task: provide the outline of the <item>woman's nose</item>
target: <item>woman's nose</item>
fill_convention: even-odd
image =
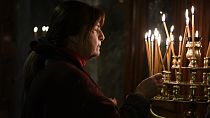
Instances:
[[[102,42],[105,38],[105,36],[103,32],[101,31],[100,30],[100,36],[99,38]]]

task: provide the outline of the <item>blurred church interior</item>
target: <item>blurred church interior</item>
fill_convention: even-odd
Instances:
[[[154,27],[158,29],[161,35],[163,42],[160,48],[163,56],[166,50],[165,47],[166,33],[161,19],[163,12],[166,16],[168,30],[170,30],[170,26],[174,25],[174,50],[177,55],[180,47],[178,37],[184,34],[185,26],[185,10],[189,8],[189,16],[191,17],[190,10],[191,6],[195,6],[195,30],[198,30],[202,40],[200,40],[202,47],[200,50],[201,54],[201,59],[198,63],[198,67],[203,67],[204,58],[208,50],[208,46],[210,38],[210,0],[80,0],[104,9],[106,13],[106,20],[103,29],[106,39],[102,44],[101,55],[97,58],[91,59],[86,68],[90,73],[106,95],[113,98],[116,97],[120,106],[126,95],[135,90],[136,85],[151,74],[150,73],[145,45],[145,34],[149,29],[154,30]],[[22,105],[23,84],[22,71],[23,64],[27,55],[30,51],[29,45],[32,40],[44,35],[45,31],[41,31],[43,26],[48,26],[49,18],[54,7],[63,0],[1,0],[0,3],[0,81],[0,118],[20,118],[21,107]],[[151,118],[160,116],[170,118],[182,118],[188,114],[188,108],[192,108],[197,116],[199,118],[203,118],[209,101],[206,101],[201,103],[195,102],[196,107],[190,107],[189,101],[185,102],[170,100],[154,100],[152,103],[153,109],[153,113],[151,113]],[[187,65],[188,60],[184,60],[183,64]],[[34,27],[38,28],[37,32],[34,32]],[[181,74],[188,74],[186,71]],[[203,92],[200,88],[197,91]],[[172,88],[167,88],[173,92]],[[193,90],[195,89],[187,89],[187,91]],[[210,95],[206,98],[210,100]],[[187,78],[190,76],[182,76]]]

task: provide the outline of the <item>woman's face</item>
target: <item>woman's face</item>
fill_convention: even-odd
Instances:
[[[100,54],[100,49],[101,43],[105,38],[105,37],[101,29],[101,27],[100,20],[98,20],[91,31],[90,30],[89,36],[85,44],[85,48],[86,47],[84,50],[86,54],[85,55],[87,56],[84,56],[88,59],[92,58],[93,57],[99,56]]]

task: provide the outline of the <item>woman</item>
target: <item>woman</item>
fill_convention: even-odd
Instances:
[[[143,81],[138,85],[135,93],[128,95],[122,107],[118,108],[114,102],[104,95],[98,86],[84,69],[86,61],[93,57],[100,55],[100,46],[105,37],[101,29],[105,19],[105,14],[100,8],[93,7],[81,2],[75,1],[65,1],[58,5],[55,9],[52,16],[49,29],[45,39],[40,40],[32,45],[32,51],[28,57],[25,64],[25,102],[22,117],[25,118],[69,118],[71,117],[82,118],[86,117],[91,118],[132,118],[147,117],[149,110],[149,99],[156,95],[159,91],[158,87],[162,87],[162,75],[160,74],[155,75]]]

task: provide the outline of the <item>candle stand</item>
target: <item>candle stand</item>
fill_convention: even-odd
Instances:
[[[188,39],[186,46],[187,50],[186,57],[189,61],[189,63],[187,67],[183,67],[181,64],[181,59],[178,55],[178,57],[173,57],[170,71],[163,71],[164,83],[162,90],[160,95],[156,96],[152,99],[153,101],[152,109],[154,110],[153,113],[156,113],[160,115],[160,117],[181,118],[199,118],[204,117],[205,114],[203,114],[199,113],[198,109],[202,109],[206,110],[207,106],[210,102],[210,58],[206,57],[204,57],[203,67],[199,67],[197,62],[201,59],[201,55],[200,50],[202,46],[199,38],[195,38],[195,51],[193,51],[193,46],[191,40],[192,39]],[[181,110],[182,112],[178,113],[178,115],[165,116],[170,110],[173,111],[177,112]],[[168,104],[169,106],[164,105],[164,110],[168,112],[163,112],[161,113],[159,108],[163,108],[162,104]],[[161,103],[159,104],[154,104],[156,103]],[[181,73],[185,73],[185,75],[183,74]],[[154,109],[156,108],[156,112]],[[201,76],[198,75],[200,74]],[[177,109],[180,108],[182,109]]]

